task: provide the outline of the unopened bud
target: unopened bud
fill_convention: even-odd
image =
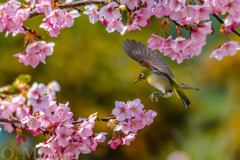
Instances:
[[[169,24],[169,20],[166,18],[162,20],[161,24],[163,27],[167,27]]]
[[[126,9],[126,5],[119,5],[120,12],[121,11],[125,11]]]
[[[181,27],[177,26],[176,27],[176,33],[178,36],[182,36]]]
[[[107,124],[107,126],[109,129],[113,129],[117,124],[119,122],[115,119],[110,119]]]
[[[222,24],[219,30],[220,35],[221,34],[225,33],[225,26],[223,25]]]

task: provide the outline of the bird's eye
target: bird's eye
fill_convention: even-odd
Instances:
[[[140,74],[141,78],[144,78],[145,77],[144,73],[142,73]]]

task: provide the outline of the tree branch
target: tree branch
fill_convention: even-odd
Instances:
[[[77,1],[69,3],[60,4],[58,7],[62,9],[69,8],[73,8],[87,5],[94,4],[100,5],[101,4],[105,4],[108,2],[105,0],[83,0],[81,1]],[[29,18],[30,18],[43,14],[41,13],[37,13],[36,11],[32,11],[29,16]]]
[[[2,118],[0,118],[0,124],[1,122],[6,123],[15,124],[17,124],[15,123],[20,124],[20,121],[16,120],[10,120]]]
[[[105,122],[107,122],[112,119],[115,119],[115,117],[113,116],[109,117],[98,118],[98,120]],[[83,122],[85,120],[80,120],[82,121],[74,121],[73,124],[78,124]]]
[[[2,118],[0,118],[0,124],[2,122],[3,123],[7,123],[11,124],[14,129],[16,129],[16,127],[17,129],[16,124],[22,124],[17,120],[10,120]]]
[[[214,14],[212,15],[218,20],[220,24],[224,24],[224,22],[218,15]],[[240,38],[240,33],[237,31],[233,29],[232,32],[239,36]]]

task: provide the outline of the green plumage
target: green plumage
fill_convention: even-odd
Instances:
[[[190,101],[189,100],[182,90],[183,89],[193,89],[198,90],[197,88],[193,88],[183,83],[178,83],[175,79],[173,74],[166,63],[162,60],[158,51],[156,51],[152,50],[143,44],[134,40],[126,40],[123,44],[123,48],[128,55],[133,59],[146,68],[143,72],[140,73],[137,82],[144,79],[152,86],[157,89],[158,89],[159,92],[155,92],[150,96],[153,101],[153,99],[157,100],[155,96],[169,97],[176,93],[181,100],[186,108],[190,105]]]

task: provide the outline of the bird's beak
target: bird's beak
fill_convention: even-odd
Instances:
[[[139,80],[137,80],[139,79],[135,80],[134,84],[138,83]]]
[[[135,80],[134,84],[136,84],[142,79],[138,78],[139,79]]]

